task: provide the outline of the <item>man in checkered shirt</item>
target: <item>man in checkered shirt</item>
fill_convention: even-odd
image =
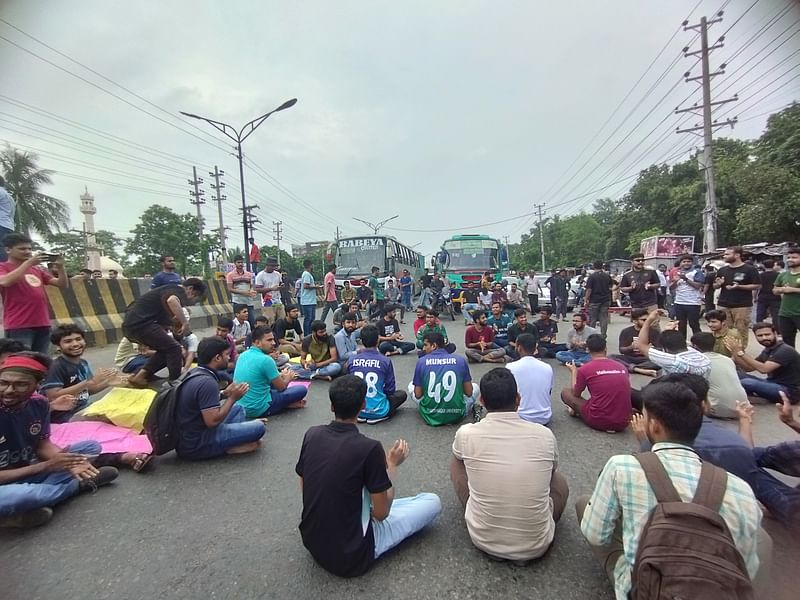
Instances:
[[[581,530],[605,569],[614,587],[617,600],[627,599],[631,588],[631,574],[644,524],[657,501],[641,467],[633,455],[618,455],[610,458],[600,475],[590,498],[582,497],[576,504]],[[678,493],[684,501],[692,500],[698,484],[702,461],[691,446],[701,426],[703,412],[696,395],[684,384],[669,382],[653,382],[644,389],[644,419],[648,437],[653,444],[652,450],[661,461]],[[728,526],[735,544],[742,556],[751,580],[759,570],[760,559],[767,565],[771,546],[769,536],[760,529],[761,511],[749,484],[729,473],[726,492],[719,511]],[[753,581],[757,593],[760,582]]]

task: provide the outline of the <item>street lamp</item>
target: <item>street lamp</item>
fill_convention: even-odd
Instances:
[[[354,217],[353,219],[366,225],[373,230],[374,235],[377,235],[378,231],[388,222],[399,217],[399,215],[395,215],[376,224]]]
[[[294,98],[285,102],[278,107],[245,124],[238,131],[233,126],[191,113],[180,111],[181,115],[205,121],[210,124],[237,144],[237,157],[239,162],[242,208],[242,219],[244,239],[244,248],[245,260],[249,262],[248,222],[244,180],[242,147],[242,143],[272,114],[294,106],[298,100]]]

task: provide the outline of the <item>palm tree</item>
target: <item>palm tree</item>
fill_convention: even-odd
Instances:
[[[58,230],[69,228],[69,209],[64,201],[38,192],[41,186],[51,184],[54,171],[38,168],[38,155],[18,150],[7,145],[0,155],[0,169],[6,182],[6,188],[16,202],[15,227],[17,231],[29,235],[34,232],[46,238]]]

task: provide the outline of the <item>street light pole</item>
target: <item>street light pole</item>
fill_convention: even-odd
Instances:
[[[399,217],[399,215],[395,215],[376,224],[354,217],[353,219],[366,225],[373,230],[373,234],[377,235],[378,231],[388,222]]]
[[[238,130],[231,125],[194,114],[180,111],[181,115],[205,121],[236,143],[239,165],[242,207],[242,224],[243,228],[245,260],[249,262],[249,248],[248,231],[247,208],[244,181],[242,143],[272,114],[294,106],[298,100],[294,98],[285,102],[278,107],[248,122]]]

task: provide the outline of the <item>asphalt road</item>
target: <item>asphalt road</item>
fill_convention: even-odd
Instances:
[[[560,468],[570,485],[570,504],[558,526],[554,545],[544,558],[523,568],[491,561],[472,546],[464,526],[462,511],[450,484],[448,467],[456,426],[434,428],[424,425],[410,400],[391,421],[372,426],[361,425],[362,432],[387,444],[400,437],[409,441],[412,455],[400,468],[395,484],[398,496],[434,491],[442,498],[444,513],[434,525],[383,557],[369,574],[351,581],[332,576],[317,566],[303,547],[297,530],[302,500],[294,468],[305,429],[331,420],[326,383],[312,383],[307,408],[271,418],[263,448],[255,454],[197,463],[181,462],[171,454],[159,459],[154,469],[144,475],[124,471],[116,482],[92,495],[83,495],[57,507],[55,517],[47,526],[28,532],[0,532],[1,600],[23,600],[177,598],[371,599],[375,597],[413,599],[525,598],[575,600],[612,598],[611,588],[578,530],[573,499],[592,490],[595,478],[610,455],[636,450],[632,433],[609,434],[592,431],[566,414],[555,394],[552,428],[559,442]],[[770,600],[797,598],[793,569],[800,558],[800,546],[770,520],[764,522],[775,543]],[[777,421],[773,406],[756,408],[755,442],[762,444],[793,438],[793,432]],[[393,358],[399,384],[408,385],[416,359],[412,355]],[[113,348],[92,349],[87,356],[95,367],[112,365]],[[463,322],[446,323],[452,340],[463,342]],[[609,336],[613,341],[627,320],[614,316]],[[568,383],[568,371],[556,366],[557,390]],[[472,365],[473,378],[477,380],[491,367]],[[411,337],[410,319],[403,329]]]

